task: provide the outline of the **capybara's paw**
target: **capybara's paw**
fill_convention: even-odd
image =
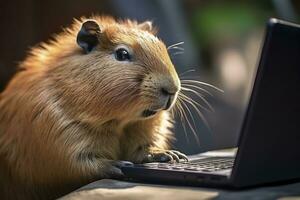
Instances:
[[[120,179],[124,178],[124,175],[122,171],[121,172],[121,167],[127,165],[132,165],[134,164],[128,161],[110,161],[112,162],[108,162],[110,163],[110,167],[108,169],[107,174],[108,178],[113,178]]]
[[[186,155],[178,151],[174,150],[154,150],[146,155],[145,160],[144,158],[143,162],[180,162],[180,160],[183,160],[188,161],[188,159]]]

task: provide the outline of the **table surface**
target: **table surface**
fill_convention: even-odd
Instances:
[[[217,200],[245,200],[243,199],[257,200],[261,199],[268,200],[278,199],[283,200],[289,200],[300,199],[300,182],[286,185],[267,187],[263,187],[252,189],[237,191],[232,191],[228,190],[197,187],[168,186],[164,185],[146,184],[128,182],[108,179],[104,179],[92,183],[85,186],[76,191],[64,196],[61,200],[117,200],[150,200],[154,199],[161,200],[202,200],[212,199]]]
[[[300,182],[283,185],[268,186],[236,191],[231,190],[207,188],[203,187],[189,187],[179,186],[161,185],[142,183],[138,183],[107,179],[103,179],[87,185],[61,198],[61,200],[99,200],[97,199],[106,200],[150,200],[155,199],[162,200],[166,200],[170,199],[175,200],[201,200],[206,199],[223,200],[238,200],[242,199],[259,200],[261,199],[266,200],[280,199],[281,200],[289,200],[300,199]],[[218,155],[237,152],[232,148],[231,150],[210,152],[209,154]]]

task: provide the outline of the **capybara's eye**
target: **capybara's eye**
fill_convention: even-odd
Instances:
[[[119,61],[127,61],[131,59],[131,57],[128,51],[124,48],[120,48],[116,50],[115,53],[115,58]]]

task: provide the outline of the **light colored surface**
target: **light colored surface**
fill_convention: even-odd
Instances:
[[[145,184],[129,182],[107,179],[103,179],[87,185],[65,196],[60,200],[153,200],[205,200],[209,199],[220,200],[270,200],[278,199],[283,200],[300,200],[300,182],[286,185],[263,187],[245,190],[236,191],[228,190],[199,187],[193,187],[171,186],[165,185]],[[201,155],[212,156],[210,155],[219,156],[229,156],[235,154],[237,149],[227,149],[227,150],[208,152]]]
[[[211,199],[217,196],[217,192],[213,192],[201,190],[198,190],[194,188],[174,187],[169,187],[157,185],[136,184],[132,183],[113,180],[106,179],[106,180],[97,181],[85,187],[80,191],[72,193],[61,199],[64,200],[86,200],[84,199],[93,200],[141,200],[150,200],[155,199],[162,200],[166,200],[170,199],[175,200],[190,200],[207,199]]]
[[[246,190],[236,191],[224,190],[196,187],[188,187],[172,186],[148,184],[144,184],[121,181],[107,179],[103,179],[85,186],[77,191],[71,193],[60,199],[63,200],[153,200],[205,200],[209,199],[220,200],[269,200],[277,199],[284,200],[300,200],[300,183],[269,187],[264,187]]]

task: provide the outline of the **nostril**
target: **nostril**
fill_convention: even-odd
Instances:
[[[169,96],[169,92],[166,90],[168,89],[162,88],[161,89],[162,94],[167,96],[168,94]]]
[[[170,95],[174,95],[176,93],[171,92],[167,89],[165,88],[161,88],[161,90],[162,94],[166,96]]]
[[[174,102],[175,96],[175,95],[177,91],[173,92],[172,90],[168,89],[165,87],[161,87],[161,93],[162,95],[160,99],[161,99],[161,102],[162,100],[164,104],[163,109],[163,110],[167,110],[171,107],[173,102]]]

